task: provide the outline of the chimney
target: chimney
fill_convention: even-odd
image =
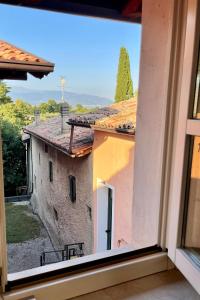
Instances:
[[[35,125],[38,125],[40,121],[40,110],[36,108],[34,112],[35,120]]]
[[[66,124],[67,120],[67,117],[69,113],[69,107],[68,103],[64,102],[65,103],[61,103],[60,111],[61,117],[61,133],[65,133],[67,131],[68,127],[67,122]]]

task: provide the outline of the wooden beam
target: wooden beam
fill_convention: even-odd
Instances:
[[[57,0],[53,1],[47,0],[46,1],[42,0],[0,0],[0,3],[29,7],[61,12],[66,13],[89,16],[104,18],[108,19],[119,20],[129,22],[140,22],[141,16],[139,18],[132,16],[132,17],[122,13],[119,8],[119,3],[113,1],[112,5],[108,5],[107,1],[102,1],[102,4],[99,4],[99,2],[89,3],[89,5],[87,1],[79,1],[79,2],[63,0]],[[120,1],[123,3],[123,0]]]
[[[0,80],[6,80],[4,79],[11,80],[27,80],[27,73],[23,71],[7,70],[0,70]]]
[[[122,12],[122,15],[126,17],[130,17],[137,16],[141,17],[142,9],[142,0],[129,0],[127,4],[125,6]]]

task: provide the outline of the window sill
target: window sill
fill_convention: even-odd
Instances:
[[[93,254],[71,260],[59,262],[19,272],[8,274],[8,280],[7,291],[16,286],[23,285],[39,281],[41,281],[41,275],[45,279],[49,278],[53,279],[55,276],[62,275],[64,276],[73,274],[78,273],[108,265],[139,257],[143,257],[147,255],[156,253],[161,252],[161,248],[157,246],[154,246],[141,249],[137,249],[132,246],[127,246],[129,247],[120,248]]]
[[[73,274],[69,276],[65,276],[58,278],[54,278],[54,280],[47,279],[43,282],[19,288],[10,292],[4,293],[4,300],[16,300],[34,295],[37,300],[65,300],[74,297],[92,292],[101,289],[118,284],[131,280],[167,270],[168,268],[168,260],[167,253],[159,252],[161,253],[152,254],[139,258],[131,259],[107,266],[90,270],[77,274]]]

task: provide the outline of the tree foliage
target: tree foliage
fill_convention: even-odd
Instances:
[[[7,196],[16,195],[16,188],[20,186],[26,185],[26,153],[25,146],[22,141],[22,128],[29,124],[33,121],[33,106],[21,100],[15,100],[17,101],[0,105],[0,127],[2,135],[3,145],[4,174],[4,179],[5,195]]]
[[[16,100],[15,102],[9,103],[2,105],[0,105],[0,117],[2,120],[6,120],[12,124],[16,126],[20,129],[25,126],[29,124],[33,121],[33,117],[34,107],[31,105],[27,103],[22,100]]]
[[[60,110],[60,104],[55,101],[56,100],[50,99],[46,102],[41,103],[38,107],[40,111],[42,114],[49,113],[56,113],[57,111],[57,114]]]
[[[122,47],[120,50],[120,54],[118,67],[117,82],[115,97],[115,101],[117,102],[129,99],[132,97],[133,97],[133,85],[131,77],[130,66],[130,62],[128,53],[126,49],[127,48]]]
[[[3,104],[9,103],[13,101],[12,100],[10,96],[8,96],[8,94],[10,91],[10,89],[5,82],[1,81],[0,82],[0,105]]]
[[[84,106],[80,104],[78,104],[73,108],[72,107],[71,111],[78,114],[84,113],[87,113],[92,111],[95,109],[91,109]]]
[[[22,141],[20,131],[18,127],[7,120],[1,120],[0,126],[1,128],[3,144],[3,149],[4,171],[4,181],[5,195],[7,196],[16,195],[16,187],[22,186],[26,184],[26,152],[25,147]]]

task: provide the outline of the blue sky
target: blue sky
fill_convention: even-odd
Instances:
[[[9,85],[20,86],[29,88],[51,90],[58,90],[60,76],[64,76],[67,82],[66,86],[66,90],[79,93],[85,93],[107,97],[113,100],[115,91],[117,69],[120,47],[122,46],[126,47],[129,53],[131,64],[131,70],[134,87],[136,89],[138,85],[141,25],[84,17],[83,17],[18,7],[4,5],[0,5],[1,24],[0,29],[0,38],[50,61],[55,63],[55,72],[42,80],[36,79],[30,76],[28,81],[9,81]]]

